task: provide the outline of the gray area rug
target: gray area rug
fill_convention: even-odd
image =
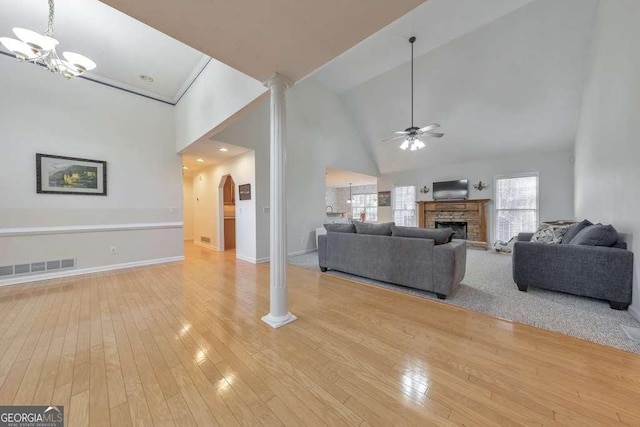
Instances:
[[[557,332],[628,351],[640,354],[640,343],[630,340],[623,330],[621,324],[639,329],[640,325],[627,311],[612,310],[607,302],[529,287],[528,292],[519,292],[512,278],[511,255],[470,249],[467,255],[466,275],[458,291],[443,302],[509,320]],[[435,294],[330,270],[326,273],[364,283],[414,295],[428,299],[437,300]],[[317,251],[308,254],[290,257],[288,263],[319,271]]]

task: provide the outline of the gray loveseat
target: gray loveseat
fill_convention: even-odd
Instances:
[[[628,308],[632,296],[633,252],[626,250],[626,243],[618,241],[612,247],[563,244],[547,244],[530,242],[533,233],[520,233],[513,249],[513,278],[520,291],[526,291],[529,286],[563,292],[581,296],[585,296],[608,301],[613,309],[623,310]]]
[[[372,279],[436,293],[438,298],[443,299],[455,292],[465,275],[466,259],[466,242],[457,240],[437,245],[433,239],[336,232],[329,232],[325,235],[318,236],[319,265],[322,271],[331,269]]]

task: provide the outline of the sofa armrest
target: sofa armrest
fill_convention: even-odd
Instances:
[[[524,233],[519,233],[517,237],[517,241],[526,242],[530,241],[534,234],[535,233],[526,232],[522,232]]]
[[[327,234],[323,235],[318,235],[318,253],[319,267],[322,269],[326,269],[328,264],[327,263]]]
[[[446,244],[436,245],[433,250],[434,282],[435,292],[445,295],[451,295],[455,293],[465,275],[466,269],[466,264],[467,242],[464,240],[454,240]]]
[[[633,252],[622,249],[596,246],[549,244],[544,244],[532,242],[516,242],[513,251],[513,280],[521,287],[532,286],[612,301],[627,303],[631,301],[633,273]]]

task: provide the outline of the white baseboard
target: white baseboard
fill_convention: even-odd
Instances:
[[[630,305],[628,309],[628,311],[631,315],[633,317],[639,322],[640,322],[640,309],[637,307],[633,305]]]
[[[131,268],[166,263],[182,261],[186,258],[182,256],[162,258],[117,264],[79,269],[73,269],[48,273],[31,275],[0,280],[0,286],[4,286],[61,278],[96,273]]]
[[[263,263],[267,263],[271,260],[269,259],[271,258],[267,257],[256,259],[252,259],[244,257],[238,255],[237,257],[246,261],[247,261],[251,262],[255,264]],[[288,253],[288,256],[295,256],[302,255],[314,252],[317,252],[317,249],[309,249],[305,250]]]
[[[295,256],[302,255],[314,252],[317,252],[317,249],[307,249],[305,250],[288,253],[288,256]]]
[[[202,243],[204,242],[196,241],[195,240],[193,241],[194,245],[210,249],[215,251],[219,251],[219,248],[210,244]]]
[[[269,260],[269,258],[262,258],[258,259],[245,256],[244,255],[236,254],[236,258],[254,264],[258,264],[266,262],[270,261]]]

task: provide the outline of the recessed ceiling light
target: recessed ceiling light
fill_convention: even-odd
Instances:
[[[140,76],[139,74],[139,78],[144,81],[148,83],[153,83],[154,81],[154,79],[150,76],[141,74]]]
[[[200,163],[204,162],[204,160],[200,158],[199,157],[196,161]]]
[[[223,147],[224,148],[219,148],[219,151],[223,152],[227,152],[229,151],[228,149]]]

